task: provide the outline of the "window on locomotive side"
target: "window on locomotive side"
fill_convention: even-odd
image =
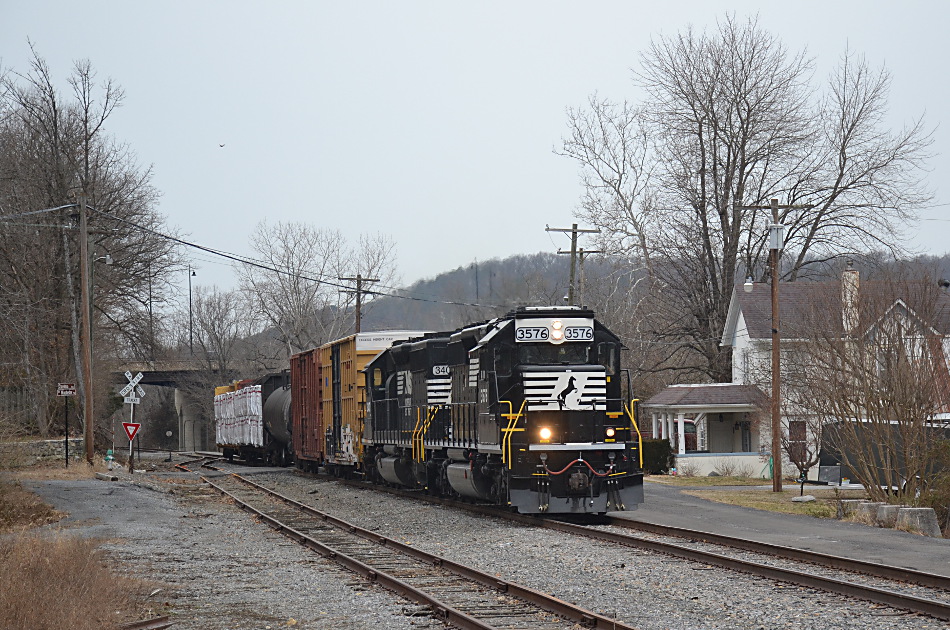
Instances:
[[[508,344],[502,344],[494,349],[494,369],[497,376],[503,378],[510,377],[512,372],[512,359],[515,353],[515,348]]]
[[[602,342],[597,345],[598,362],[605,367],[606,372],[608,375],[612,375],[616,373],[617,349],[617,345],[612,342]]]

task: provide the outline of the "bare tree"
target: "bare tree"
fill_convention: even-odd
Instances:
[[[343,235],[336,231],[323,230],[303,223],[278,223],[270,226],[266,221],[260,223],[251,238],[251,244],[260,261],[260,265],[247,264],[240,267],[241,287],[253,303],[256,312],[264,323],[277,331],[286,353],[285,359],[297,352],[315,347],[344,335],[352,329],[352,307],[356,297],[340,279],[358,274],[379,279],[379,285],[390,285],[395,277],[394,260],[395,246],[389,238],[381,235],[361,237],[355,246],[348,245]],[[363,300],[372,300],[372,294],[367,294]]]
[[[941,292],[931,271],[903,267],[874,282],[862,283],[859,296],[847,301],[828,299],[827,309],[820,306],[802,351],[807,351],[807,369],[798,374],[797,398],[823,422],[826,440],[840,455],[842,462],[850,468],[856,480],[865,486],[872,500],[885,501],[888,487],[911,499],[939,473],[934,464],[941,442],[946,439],[944,422],[937,417],[950,406],[950,387],[943,322],[950,311],[950,296]],[[828,309],[836,306],[843,319],[828,318]]]
[[[635,81],[648,93],[644,103],[616,105],[592,97],[586,111],[569,110],[569,133],[561,152],[579,161],[585,190],[579,215],[602,228],[606,247],[624,246],[631,261],[647,265],[655,289],[645,311],[643,328],[661,342],[682,344],[675,358],[656,366],[719,381],[730,380],[730,358],[717,344],[738,272],[766,276],[768,205],[771,197],[782,200],[781,222],[786,225],[782,278],[795,281],[835,255],[877,247],[900,252],[899,229],[930,196],[920,177],[931,139],[921,120],[898,132],[888,131],[884,120],[890,79],[885,71],[872,72],[865,61],[847,51],[824,90],[813,87],[811,62],[801,53],[790,53],[777,37],[760,28],[755,18],[743,23],[727,16],[714,32],[686,32],[656,39],[641,56]]]
[[[46,435],[51,392],[57,380],[82,380],[79,356],[79,246],[76,225],[76,193],[84,193],[89,209],[91,260],[108,255],[118,263],[107,269],[94,262],[93,309],[94,347],[99,357],[116,354],[121,348],[142,348],[134,340],[143,337],[146,283],[150,283],[154,300],[163,300],[167,289],[163,272],[176,262],[171,244],[153,233],[163,223],[153,209],[157,194],[150,184],[150,169],[140,169],[130,151],[107,135],[105,123],[122,101],[123,92],[111,79],[99,84],[89,62],[77,62],[68,80],[72,95],[64,97],[57,88],[48,65],[35,51],[28,72],[9,72],[0,79],[0,216],[4,229],[0,231],[0,297],[10,309],[19,309],[16,327],[5,316],[0,323],[0,344],[16,339],[23,359],[11,370],[36,402],[34,430]],[[92,393],[79,388],[81,396],[94,395],[103,402],[108,394],[108,378],[99,378]]]

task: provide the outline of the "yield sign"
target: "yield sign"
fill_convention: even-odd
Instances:
[[[134,439],[141,425],[140,423],[135,423],[123,422],[122,425],[125,431],[129,438],[130,442]]]

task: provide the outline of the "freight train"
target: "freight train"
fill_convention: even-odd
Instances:
[[[619,339],[595,319],[592,310],[578,307],[522,307],[503,317],[447,332],[400,331],[356,334],[291,357],[289,401],[293,458],[299,469],[323,469],[340,476],[361,476],[372,481],[503,506],[529,514],[598,513],[636,508],[643,500],[642,443],[631,400],[624,398]]]

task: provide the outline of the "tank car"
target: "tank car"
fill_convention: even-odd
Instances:
[[[285,371],[266,375],[256,379],[241,380],[215,389],[214,408],[217,445],[228,459],[238,456],[246,461],[261,461],[279,466],[288,465],[294,460],[291,444],[291,405],[290,374]]]
[[[392,345],[367,364],[368,412],[362,432],[362,467],[370,479],[510,507],[522,513],[598,513],[635,508],[643,501],[642,446],[631,403],[622,396],[619,338],[595,320],[593,311],[578,307],[523,307],[501,318],[446,333],[433,333]]]

